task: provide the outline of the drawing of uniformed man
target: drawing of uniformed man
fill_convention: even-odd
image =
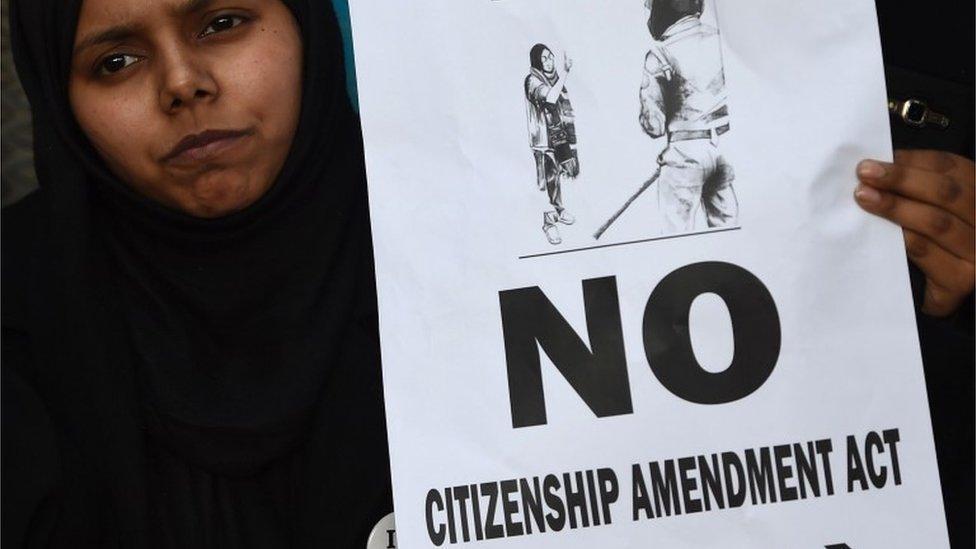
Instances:
[[[645,59],[644,78],[640,92],[641,110],[639,120],[644,131],[654,139],[666,135],[669,143],[659,157],[658,197],[664,233],[692,232],[700,206],[710,228],[737,225],[738,205],[733,186],[734,172],[719,148],[719,138],[730,130],[719,31],[700,20],[704,0],[644,0],[650,12],[648,27],[655,41]]]
[[[543,213],[543,230],[549,242],[554,245],[562,243],[556,223],[571,225],[576,219],[564,208],[561,184],[563,177],[574,178],[579,174],[579,163],[576,147],[576,136],[573,109],[565,86],[573,63],[568,57],[564,61],[564,73],[557,72],[555,56],[549,48],[542,44],[537,44],[530,51],[530,72],[524,82],[524,91],[526,99],[530,145],[535,159],[538,189],[546,191],[552,210]]]

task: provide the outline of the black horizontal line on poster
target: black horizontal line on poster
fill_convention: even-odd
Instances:
[[[630,241],[597,245],[564,250],[560,250],[519,256],[519,259],[530,259],[549,256],[606,248],[623,246],[658,241],[672,239],[705,235],[738,230],[742,227],[729,227],[731,228],[712,229],[696,232],[662,236]]]

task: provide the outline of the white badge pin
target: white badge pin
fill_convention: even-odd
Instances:
[[[367,540],[366,549],[394,549],[397,547],[396,542],[396,534],[394,518],[394,513],[389,513],[378,522],[371,532]]]

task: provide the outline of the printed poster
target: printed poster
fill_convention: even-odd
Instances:
[[[862,212],[852,200],[857,160],[891,157],[885,91],[874,2],[867,0],[703,2],[699,0],[354,0],[351,4],[375,249],[385,390],[399,547],[626,548],[650,547],[931,548],[948,545],[903,244],[898,227]]]

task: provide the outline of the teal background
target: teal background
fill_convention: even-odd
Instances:
[[[354,108],[358,111],[358,97],[357,93],[353,51],[349,12],[348,0],[333,0],[334,8],[336,12],[340,28],[342,34],[345,63],[347,87],[347,91]]]

